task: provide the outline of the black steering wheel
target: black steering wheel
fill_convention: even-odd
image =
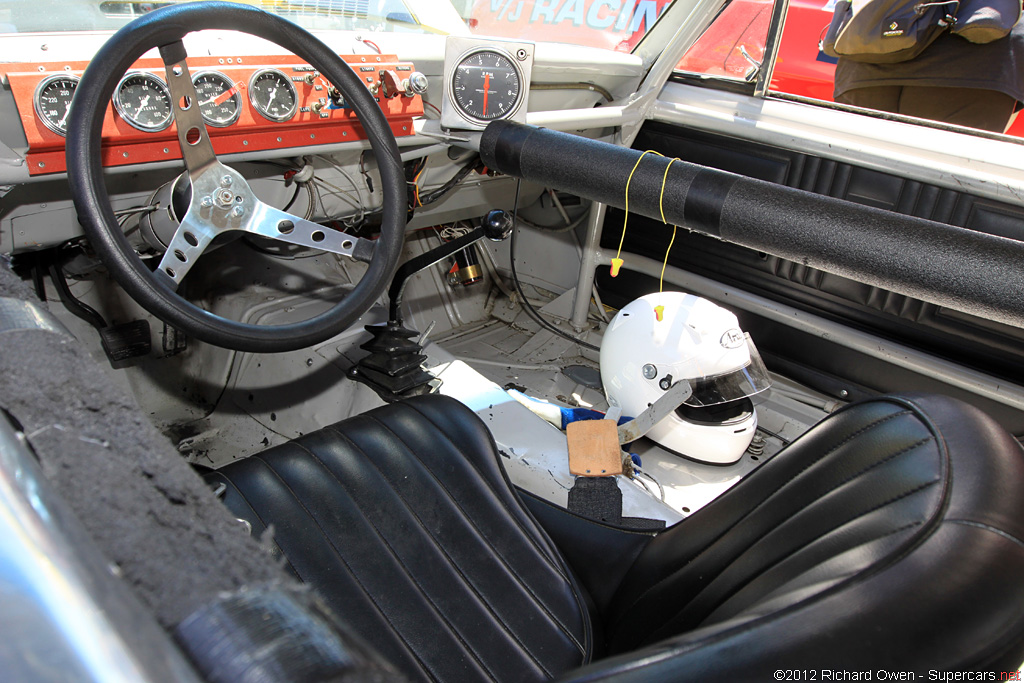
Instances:
[[[135,300],[156,317],[202,341],[227,348],[253,352],[278,352],[295,350],[319,343],[345,330],[375,302],[390,281],[400,257],[406,223],[405,182],[396,141],[378,104],[350,67],[325,44],[295,24],[250,6],[226,2],[204,2],[164,7],[135,20],[116,33],[94,57],[79,83],[71,111],[66,150],[69,183],[79,218],[93,247],[116,279]],[[380,238],[372,242],[329,229],[259,202],[241,174],[217,161],[201,114],[186,60],[183,35],[201,29],[237,30],[269,40],[301,57],[339,89],[354,110],[377,158],[383,194],[383,215]],[[192,184],[192,201],[156,271],[147,268],[118,227],[103,179],[101,160],[101,127],[117,82],[132,64],[153,47],[158,47],[165,66],[181,151]],[[176,294],[178,284],[214,238],[227,231],[241,231],[346,255],[368,263],[368,270],[349,294],[331,309],[302,322],[269,326],[241,323],[213,315]]]

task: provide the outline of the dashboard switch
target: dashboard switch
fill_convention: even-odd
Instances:
[[[403,92],[402,82],[396,71],[390,70],[380,70],[380,89],[381,94],[384,98],[389,99],[399,96]]]

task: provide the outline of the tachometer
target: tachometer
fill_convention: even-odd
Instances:
[[[243,82],[234,83],[225,75],[219,72],[210,71],[196,74],[193,78],[193,82],[196,92],[201,113],[205,122],[209,125],[216,127],[226,127],[238,120],[241,110],[242,99],[239,91],[244,86]]]
[[[68,118],[72,100],[79,81],[78,77],[68,74],[56,74],[43,79],[36,88],[34,99],[34,105],[37,116],[48,129],[62,136],[66,135]]]
[[[277,122],[286,121],[294,116],[298,108],[298,97],[295,88],[287,75],[276,69],[263,69],[255,73],[249,81],[249,94],[252,105],[260,115],[269,120]]]
[[[116,111],[128,123],[141,131],[154,132],[164,130],[170,125],[173,117],[170,96],[165,83],[154,75],[146,72],[132,72],[125,75],[115,90],[113,101]]]
[[[445,45],[444,92],[441,109],[441,127],[448,129],[481,130],[494,121],[506,119],[525,123],[535,47],[532,43],[519,41],[500,41],[492,39],[462,36],[447,36]]]
[[[452,100],[458,111],[469,120],[484,122],[505,118],[517,110],[522,99],[523,87],[522,75],[514,58],[503,51],[491,48],[478,48],[463,56],[456,65],[450,84]]]

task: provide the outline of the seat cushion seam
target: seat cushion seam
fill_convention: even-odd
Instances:
[[[500,496],[496,494],[496,499],[505,509],[512,520],[523,531],[524,535],[540,554],[548,558],[548,564],[568,583],[568,577],[557,564],[551,556],[551,549],[542,549],[533,535],[525,529],[515,513]],[[413,405],[406,404],[410,409],[414,410],[426,420],[453,448],[462,454],[462,449],[453,441],[446,431],[441,427],[428,415]],[[466,462],[475,470],[480,478],[487,482],[489,487],[497,494],[496,490],[491,484],[489,476],[482,471],[471,458],[465,458]],[[495,465],[500,468],[500,462]],[[396,434],[396,438],[401,438]]]
[[[434,546],[441,552],[455,572],[459,575],[463,582],[481,602],[488,611],[502,627],[505,632],[513,638],[520,647],[549,678],[552,674],[499,615],[484,596],[466,575],[429,528],[424,523],[413,507],[402,493],[398,489],[373,458],[365,457],[370,465],[374,467],[407,509],[423,532],[431,541]],[[347,435],[337,432],[338,436],[348,442],[355,448],[363,452]],[[508,573],[518,581],[518,576],[502,561]],[[480,534],[481,539],[485,545],[490,546],[489,541]]]
[[[222,479],[226,480],[225,485],[230,485],[233,489],[244,501],[253,514],[260,523],[270,534],[269,539],[279,551],[284,562],[301,582],[303,580],[298,571],[290,561],[278,544],[275,537],[275,532],[272,523],[268,525],[259,513],[253,506],[248,497],[237,486],[232,479],[223,474],[219,474]],[[265,543],[261,535],[258,539],[261,542]],[[218,474],[217,470],[213,470],[212,474]],[[266,461],[261,459],[262,463],[266,464]],[[229,512],[233,513],[229,508]]]
[[[393,493],[398,497],[413,516],[418,524],[444,556],[469,589],[476,595],[487,610],[536,665],[550,678],[552,674],[547,669],[494,612],[492,608],[470,583],[448,554],[433,537],[425,527],[404,498],[363,449],[343,435],[340,435],[358,451],[365,461],[370,463],[378,471]],[[376,525],[364,514],[363,516],[413,583],[417,586],[439,616],[445,623],[467,651],[495,681],[497,678],[472,647],[462,636],[406,565]],[[350,490],[342,481],[319,457],[314,451],[299,444],[346,492],[354,502]]]
[[[623,612],[623,614],[630,612],[649,594],[661,587],[661,585],[670,580],[694,561],[698,559],[726,534],[749,517],[770,500],[782,489],[793,481],[810,468],[819,463],[852,439],[888,421],[900,416],[912,414],[910,410],[904,410],[876,420],[854,432],[810,462],[767,494],[763,499],[752,508],[744,513],[731,525],[688,560],[683,565],[645,589]]]
[[[559,627],[585,658],[586,649],[563,622],[554,615],[550,609],[540,598],[527,583],[522,581],[504,556],[491,542],[444,484],[423,460],[417,457],[416,459],[467,521],[473,528],[487,547],[491,548],[495,555],[515,579],[533,599],[549,619]],[[377,422],[398,440],[409,453],[415,456],[415,451],[397,434],[373,415],[366,416]],[[534,546],[540,557],[545,558],[546,564],[550,565],[547,555]],[[568,581],[556,567],[552,567],[562,579]],[[523,535],[528,537],[526,530],[517,525]],[[475,470],[480,478],[486,480],[479,471]],[[340,431],[334,430],[342,436],[347,439]],[[585,617],[581,610],[581,615]],[[436,429],[441,430],[434,425]]]
[[[762,574],[774,567],[795,553],[815,542],[827,534],[879,509],[898,501],[934,484],[934,480],[925,483],[880,503],[824,531],[771,564],[762,569]],[[816,498],[811,504],[818,502],[827,495],[837,490],[846,484],[874,468],[892,460],[901,455],[911,452],[923,444],[933,440],[929,437],[873,463],[835,485]],[[766,537],[767,533],[761,535],[751,544],[738,553],[717,572],[719,576],[735,564],[744,553]],[[796,510],[793,514],[775,524],[769,532],[775,531],[799,513],[809,509],[810,505],[805,505]],[[714,584],[714,578],[690,597],[691,602]]]
[[[797,548],[783,557],[767,566],[762,570],[761,574],[773,568],[793,555],[818,540],[823,536],[862,517],[886,506],[913,495],[936,484],[940,480],[935,480],[925,483],[880,503],[850,519],[826,531]],[[877,540],[906,529],[922,525],[922,521],[917,521],[895,530],[889,532],[872,540]],[[666,626],[677,617],[686,609],[687,605],[682,608],[666,622]],[[713,609],[720,607],[722,603],[734,595],[737,591],[733,591],[725,597]],[[698,595],[712,584],[708,583],[695,595]]]
[[[1024,540],[1019,539],[1015,536],[1007,532],[987,524],[971,520],[961,519],[947,519],[943,522],[954,524],[974,527],[989,531],[1005,538],[1024,548]]]
[[[431,680],[436,681],[440,680],[434,671],[427,665],[395,626],[387,614],[376,601],[324,530],[317,519],[294,491],[277,471],[261,454],[257,454],[252,457],[262,462],[281,483],[316,526],[331,548],[356,583],[370,602],[389,625],[394,633],[405,646],[407,650],[420,665],[423,671]]]

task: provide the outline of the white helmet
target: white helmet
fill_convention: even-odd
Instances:
[[[689,380],[693,393],[676,410],[657,423],[646,435],[668,450],[699,461],[718,464],[736,463],[750,444],[756,430],[756,413],[749,397],[770,388],[769,375],[749,336],[740,331],[736,315],[709,301],[690,294],[665,292],[642,296],[619,311],[606,330],[600,350],[600,370],[609,405],[620,407],[624,416],[635,417],[652,404],[674,383],[683,379]],[[662,307],[659,321],[657,307]]]

